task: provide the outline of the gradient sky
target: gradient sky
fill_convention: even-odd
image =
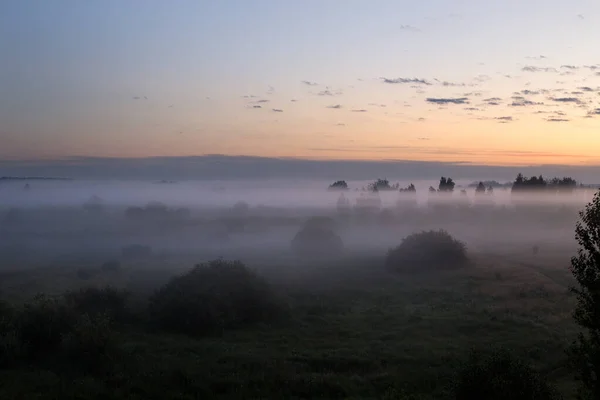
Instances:
[[[330,159],[386,159],[460,161],[488,164],[600,164],[600,2],[596,0],[481,0],[365,1],[345,0],[261,1],[55,0],[6,0],[0,4],[0,159],[54,159],[74,156],[115,157],[175,156],[214,154]]]

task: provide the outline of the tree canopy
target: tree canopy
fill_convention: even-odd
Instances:
[[[441,177],[438,189],[439,192],[453,192],[455,186],[455,182],[451,178]]]
[[[333,183],[329,186],[329,190],[348,190],[348,185],[346,181],[344,180],[339,180]]]

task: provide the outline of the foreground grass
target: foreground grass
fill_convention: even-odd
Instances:
[[[111,369],[92,375],[86,375],[55,360],[33,366],[24,365],[17,369],[0,371],[0,398],[121,398],[136,399],[237,398],[390,398],[444,398],[458,366],[471,348],[486,350],[496,347],[507,347],[526,360],[558,386],[567,399],[575,393],[572,373],[567,367],[565,350],[577,332],[571,317],[574,302],[566,291],[571,279],[562,265],[550,265],[548,260],[475,255],[472,268],[433,274],[390,274],[383,271],[381,259],[356,260],[320,266],[270,269],[263,272],[287,296],[292,308],[292,318],[275,326],[258,326],[248,329],[223,332],[221,336],[199,339],[148,332],[137,326],[124,327],[119,334],[120,352],[115,356]],[[119,283],[126,287],[130,278],[119,276]],[[12,288],[15,281],[6,280],[6,287]]]

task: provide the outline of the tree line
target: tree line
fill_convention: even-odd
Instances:
[[[545,179],[542,175],[529,177],[526,177],[520,172],[511,184],[502,185],[494,181],[480,181],[475,186],[475,194],[493,194],[494,186],[511,188],[511,192],[519,193],[528,192],[569,192],[579,187],[584,187],[571,177],[556,177],[549,179]],[[376,193],[382,191],[395,191],[403,193],[416,193],[416,186],[412,183],[403,189],[399,183],[391,184],[388,179],[376,179],[361,190]],[[452,193],[456,185],[452,178],[441,176],[437,189],[431,185],[429,188],[429,193]],[[328,190],[335,191],[344,191],[349,190],[349,186],[345,180],[338,180],[330,185]],[[466,194],[465,189],[460,192]]]

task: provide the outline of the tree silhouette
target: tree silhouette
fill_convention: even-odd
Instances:
[[[574,345],[572,354],[579,373],[579,377],[583,384],[582,393],[587,397],[596,399],[600,398],[600,381],[596,378],[600,376],[600,192],[597,192],[593,199],[580,214],[580,219],[576,226],[575,236],[579,245],[578,254],[571,259],[571,266],[570,270],[577,282],[579,287],[572,287],[571,291],[575,293],[577,298],[577,305],[573,315],[576,323],[588,332],[580,333],[577,341]]]
[[[452,179],[453,178],[449,178],[441,177],[438,189],[441,192],[453,192],[455,185],[455,184]]]
[[[394,191],[399,189],[399,184],[390,185],[390,182],[386,179],[377,179],[377,180],[373,182],[368,185],[368,190],[373,192],[384,191]]]
[[[340,180],[331,184],[328,189],[331,190],[348,190],[348,186],[346,181],[342,180]]]
[[[416,193],[416,187],[411,183],[410,185],[405,188],[401,188],[400,187],[399,192],[406,193]]]
[[[485,186],[483,182],[479,182],[478,186],[476,188],[475,193],[478,194],[485,194],[486,190]]]

